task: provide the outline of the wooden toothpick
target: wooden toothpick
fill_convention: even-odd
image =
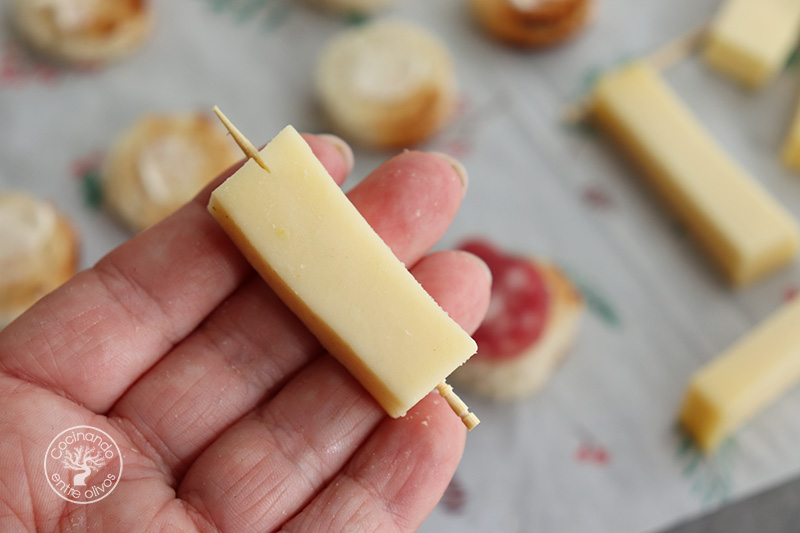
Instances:
[[[692,53],[705,38],[707,29],[705,25],[679,37],[646,56],[643,59],[656,69],[663,71],[669,68]],[[585,97],[580,100],[568,105],[563,114],[564,120],[571,125],[584,121],[590,113],[592,104],[590,97]]]
[[[468,407],[457,395],[453,390],[452,386],[446,383],[446,381],[443,381],[435,387],[439,393],[447,402],[450,407],[461,419],[468,430],[472,430],[481,422],[476,415],[470,412]]]
[[[665,70],[682,60],[694,52],[706,37],[707,30],[707,26],[703,25],[673,40],[647,56],[645,60],[649,62],[653,67],[659,70]]]
[[[244,152],[245,156],[252,159],[267,172],[271,172],[260,156],[259,152],[253,145],[232,123],[222,112],[217,105],[212,108],[214,112],[229,132],[240,149]]]

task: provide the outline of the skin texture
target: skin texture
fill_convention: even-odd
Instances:
[[[0,333],[0,530],[59,530],[304,531],[414,531],[436,505],[453,474],[464,447],[465,429],[443,400],[432,393],[401,419],[389,419],[367,392],[313,338],[256,275],[205,209],[212,186],[165,221],[129,240],[45,298]],[[351,191],[350,199],[439,304],[470,333],[478,327],[488,305],[490,277],[484,264],[469,254],[453,251],[427,252],[449,226],[464,193],[462,181],[447,160],[424,152],[405,152],[383,164]],[[83,506],[64,501],[48,487],[41,465],[47,446],[57,433],[75,425],[89,425],[107,432],[121,448],[125,467],[119,484],[108,498]],[[339,184],[352,168],[352,153],[338,138],[306,135],[308,143]]]

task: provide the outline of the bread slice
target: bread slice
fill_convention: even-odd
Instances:
[[[385,20],[364,25],[345,31],[326,46],[319,59],[316,76],[317,94],[323,108],[330,120],[332,129],[347,140],[367,146],[383,148],[402,148],[416,144],[428,138],[440,129],[451,116],[455,105],[456,87],[455,71],[450,53],[440,40],[425,30],[411,23],[393,20]]]
[[[133,53],[145,42],[151,31],[153,15],[148,0],[13,0],[13,22],[18,32],[33,49],[52,58],[66,62],[82,64],[97,64],[119,59]]]
[[[500,40],[516,46],[527,47],[545,47],[563,42],[576,35],[585,25],[590,15],[592,0],[470,0],[473,12],[481,25],[491,34]]]
[[[537,261],[533,263],[543,276],[550,298],[545,326],[539,338],[528,348],[517,356],[494,358],[480,351],[448,378],[452,384],[472,391],[484,397],[497,401],[511,401],[520,399],[536,392],[546,384],[554,370],[563,359],[574,341],[585,305],[582,297],[571,281],[559,268],[552,264]]]
[[[109,152],[103,168],[102,186],[104,202],[111,212],[130,230],[138,232],[162,220],[189,200],[214,178],[242,157],[235,144],[217,123],[202,113],[145,115],[119,136]]]
[[[23,192],[2,192],[0,196],[0,274],[0,328],[4,327],[39,299],[65,282],[76,272],[79,258],[79,241],[76,231],[66,216],[56,210],[52,205]]]

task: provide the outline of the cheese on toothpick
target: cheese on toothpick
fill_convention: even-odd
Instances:
[[[703,450],[711,451],[728,435],[800,380],[800,299],[794,299],[715,360],[700,369],[691,379],[680,417],[683,425]]]
[[[738,286],[750,283],[790,263],[797,256],[798,236],[794,218],[771,197],[764,188],[726,154],[652,68],[642,63],[635,63],[603,76],[594,91],[592,112],[598,123],[614,137],[642,168],[645,175],[664,201],[682,221],[731,283]]]
[[[261,165],[251,158],[212,193],[208,209],[242,252],[288,307],[304,322],[325,348],[351,372],[393,418],[401,416],[436,387],[471,430],[478,421],[443,380],[474,353],[477,347],[469,335],[439,307],[352,205],[298,133],[289,125],[259,153]],[[236,140],[251,154],[251,144],[243,137]]]

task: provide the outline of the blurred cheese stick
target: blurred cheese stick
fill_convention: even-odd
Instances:
[[[691,379],[680,417],[683,425],[703,450],[711,451],[726,437],[800,380],[800,299],[795,299],[770,317],[719,357],[699,370]]]
[[[653,69],[643,63],[634,63],[606,75],[599,81],[593,95],[592,116],[626,151],[640,166],[645,176],[667,205],[686,226],[727,279],[734,285],[746,285],[786,265],[795,259],[798,245],[797,228],[793,217],[772,198],[764,188],[727,155]]]
[[[387,19],[343,31],[327,44],[320,55],[316,71],[317,96],[334,129],[346,139],[365,146],[381,148],[404,148],[424,141],[440,130],[452,118],[456,99],[456,78],[453,60],[445,44],[436,36],[418,25],[403,21]]]
[[[784,66],[800,35],[800,2],[793,0],[726,0],[715,16],[710,27],[703,53],[708,64],[727,75],[751,87],[759,87],[770,81]]]

